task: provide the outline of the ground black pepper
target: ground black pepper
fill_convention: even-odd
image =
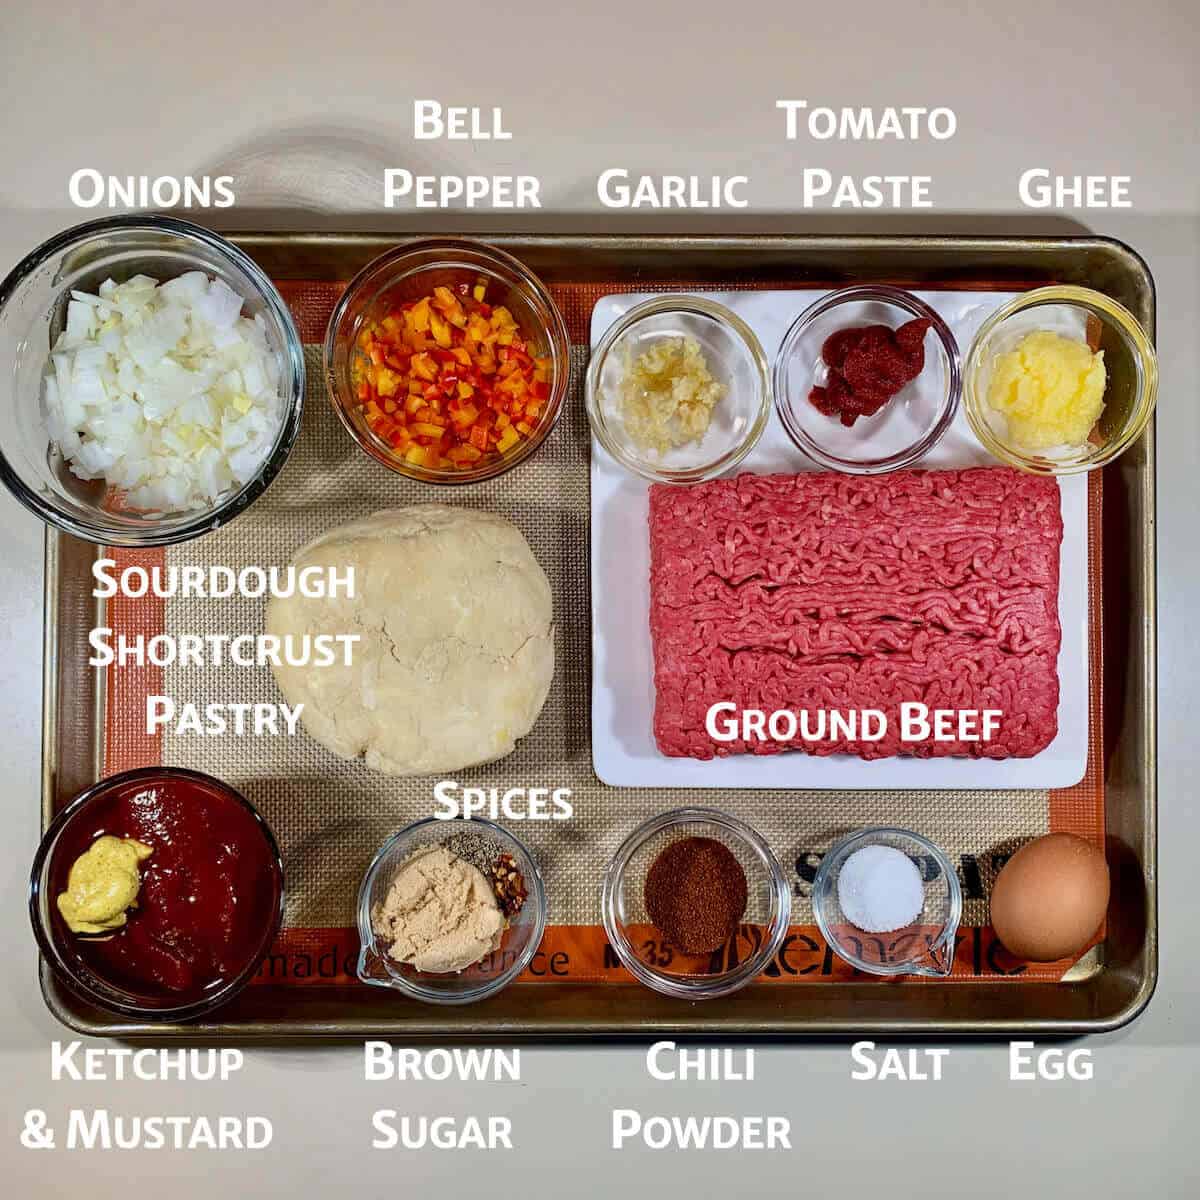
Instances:
[[[444,842],[445,848],[457,857],[462,859],[481,871],[485,876],[489,875],[490,869],[498,854],[497,848],[491,840],[474,831],[462,831],[450,835]]]
[[[660,852],[649,868],[644,885],[644,903],[651,921],[677,949],[687,954],[709,953],[720,948],[733,936],[745,912],[748,894],[745,872],[732,852],[722,842],[706,837],[689,837],[671,843]]]

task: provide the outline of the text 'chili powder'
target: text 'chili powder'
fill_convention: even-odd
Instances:
[[[748,895],[746,875],[734,854],[718,840],[705,837],[690,837],[673,842],[661,851],[649,868],[644,887],[644,903],[651,921],[676,948],[686,954],[708,953],[720,948],[733,936],[746,910]]]

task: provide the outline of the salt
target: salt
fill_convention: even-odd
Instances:
[[[838,900],[843,913],[849,922],[863,931],[877,933],[894,931],[910,925],[920,914],[924,905],[924,891],[920,871],[910,858],[898,849],[884,845],[869,845],[850,855],[840,870],[837,883]]]

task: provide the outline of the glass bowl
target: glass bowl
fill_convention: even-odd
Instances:
[[[1091,471],[1113,460],[1136,441],[1151,419],[1157,399],[1158,375],[1155,349],[1137,319],[1117,301],[1090,289],[1065,285],[1035,289],[1003,305],[982,324],[968,352],[965,373],[965,412],[974,434],[993,455],[1011,466],[1039,474],[1062,475]],[[986,400],[996,354],[1008,352],[1024,335],[1041,329],[1061,333],[1103,351],[1107,373],[1104,409],[1097,426],[1098,441],[1037,452],[1025,450],[1009,441],[1005,417],[991,409]]]
[[[882,976],[915,975],[942,977],[949,975],[953,966],[956,936],[962,913],[962,893],[955,868],[947,856],[929,840],[911,831],[890,827],[864,829],[836,843],[821,861],[812,886],[812,906],[820,932],[833,951],[859,971]],[[838,879],[845,863],[854,852],[869,846],[887,846],[905,853],[919,868],[924,888],[924,905],[921,913],[909,926],[885,933],[868,933],[856,927],[843,915],[838,898]]]
[[[331,402],[344,427],[362,450],[389,469],[425,483],[455,485],[473,484],[499,476],[532,457],[550,434],[561,414],[570,377],[570,344],[565,322],[544,284],[513,256],[483,243],[465,239],[413,241],[376,258],[352,280],[334,310],[328,326],[324,348],[324,369]],[[407,462],[369,427],[357,397],[354,372],[365,359],[356,342],[365,325],[382,318],[392,304],[418,299],[440,286],[474,285],[481,277],[487,281],[487,302],[508,307],[524,337],[532,341],[536,356],[551,358],[550,392],[531,434],[508,452],[483,461],[468,469],[441,470]]]
[[[638,303],[609,327],[590,360],[586,383],[586,406],[593,434],[608,453],[630,471],[656,482],[684,485],[710,479],[730,471],[745,459],[765,431],[770,413],[770,384],[767,360],[755,333],[738,315],[720,304],[698,297],[670,295]],[[697,340],[712,376],[728,390],[712,411],[711,423],[701,440],[662,453],[637,447],[627,433],[621,413],[620,382],[627,367],[653,344],[669,337],[687,337]]]
[[[305,382],[302,345],[287,307],[264,272],[236,246],[202,227],[171,217],[131,215],[112,217],[74,227],[45,242],[18,264],[0,286],[0,359],[8,370],[9,399],[0,412],[0,475],[14,497],[50,526],[95,543],[139,547],[178,543],[217,528],[240,514],[265,490],[284,464],[299,431]],[[158,514],[119,510],[108,502],[108,489],[103,480],[84,481],[73,475],[48,434],[42,384],[53,342],[65,324],[66,301],[72,288],[94,292],[110,276],[120,283],[141,272],[163,281],[194,269],[219,278],[244,297],[243,314],[263,316],[269,343],[279,358],[284,419],[272,449],[256,475],[240,489],[207,509]]]
[[[924,302],[907,291],[883,285],[846,287],[821,298],[800,314],[783,339],[774,364],[775,405],[789,438],[805,455],[826,469],[850,474],[873,475],[910,467],[935,447],[952,424],[961,399],[960,354],[955,337],[941,317]],[[920,374],[901,389],[873,416],[861,417],[850,427],[816,409],[808,397],[814,386],[824,386],[829,372],[822,358],[822,348],[829,335],[846,328],[877,324],[895,328],[917,317],[932,322],[925,339],[925,365]]]
[[[366,984],[398,990],[410,997],[432,1004],[457,1005],[478,1001],[498,993],[521,974],[535,955],[545,931],[547,904],[543,880],[532,854],[518,839],[502,827],[483,818],[445,820],[429,816],[393,834],[381,847],[364,876],[358,895],[357,920],[361,946],[356,974]],[[373,926],[372,911],[384,899],[400,866],[419,848],[442,844],[460,835],[481,839],[492,857],[509,854],[524,877],[528,896],[505,930],[500,949],[458,973],[424,973],[389,957]]]
[[[602,918],[607,937],[621,962],[639,982],[666,995],[693,1001],[729,995],[756,979],[775,957],[787,933],[791,911],[791,893],[788,880],[778,859],[762,837],[738,819],[712,808],[688,807],[664,813],[640,825],[623,842],[606,869],[602,889]],[[644,884],[651,864],[670,843],[692,836],[717,839],[732,852],[745,872],[748,888],[747,910],[735,936],[722,948],[707,956],[684,956],[674,949],[651,924],[644,903]]]
[[[42,839],[32,866],[29,905],[33,929],[44,958],[62,982],[87,1002],[121,1015],[156,1021],[176,1021],[201,1017],[231,1000],[251,981],[269,950],[282,920],[284,892],[283,864],[274,834],[252,804],[231,786],[201,773],[173,767],[150,767],[126,772],[100,781],[85,790],[55,817]],[[241,968],[198,996],[184,1001],[161,988],[136,989],[128,979],[109,974],[84,954],[83,939],[68,930],[55,902],[75,858],[94,837],[109,831],[125,837],[113,808],[127,802],[153,803],[161,789],[173,789],[188,806],[206,805],[212,821],[222,823],[213,840],[227,846],[236,840],[241,849],[237,860],[249,874],[237,902],[239,918],[250,922]],[[166,831],[174,826],[165,818],[158,823]]]

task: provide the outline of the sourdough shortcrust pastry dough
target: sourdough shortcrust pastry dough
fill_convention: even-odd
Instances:
[[[354,597],[271,599],[264,624],[269,634],[360,634],[351,666],[272,667],[279,687],[290,706],[302,702],[306,732],[335,754],[394,776],[437,774],[493,761],[508,755],[534,724],[548,695],[554,668],[552,597],[548,580],[520,531],[503,517],[439,504],[380,512],[330,531],[298,551],[295,566],[354,567]]]

